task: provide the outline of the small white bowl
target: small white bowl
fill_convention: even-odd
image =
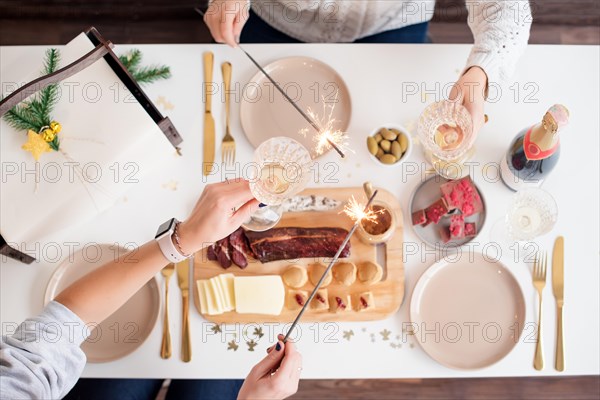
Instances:
[[[408,146],[406,152],[402,156],[396,163],[392,164],[385,164],[380,161],[373,155],[369,151],[365,142],[365,148],[369,156],[377,165],[385,167],[395,167],[399,165],[409,158],[412,151],[413,143],[410,133],[404,126],[396,124],[383,124],[371,132],[370,136],[373,137],[383,128],[391,129],[395,129],[399,130],[402,134],[406,136],[408,140]]]

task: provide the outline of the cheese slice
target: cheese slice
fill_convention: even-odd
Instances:
[[[197,280],[196,283],[199,296],[200,304],[200,310],[201,314],[207,314],[208,310],[207,309],[207,305],[206,292],[203,286],[203,281],[201,280]]]
[[[212,296],[217,314],[222,314],[225,308],[223,304],[223,300],[221,299],[221,295],[219,292],[219,288],[217,288],[215,279],[212,278],[208,280],[208,286],[209,292]]]
[[[222,311],[225,312],[230,311],[229,302],[224,289],[221,281],[218,276],[216,276],[210,279],[212,282],[216,297],[222,306]]]
[[[214,296],[214,294],[211,289],[211,287],[208,282],[208,280],[204,280],[206,281],[202,281],[203,288],[206,294],[207,304],[207,314],[210,315],[216,315],[222,313],[218,310]]]
[[[270,275],[268,276],[254,276],[234,277],[234,288],[236,307],[236,311],[241,314],[250,314],[279,315],[283,309],[285,298],[285,289],[280,275]]]
[[[205,281],[204,285],[206,292],[206,298],[207,302],[206,303],[208,307],[208,315],[216,315],[221,314],[221,311],[220,311],[215,298],[215,294],[213,291],[209,281],[207,281],[209,280]]]
[[[225,293],[226,298],[229,303],[230,311],[236,310],[235,294],[234,289],[234,275],[230,273],[227,274],[222,274],[218,276],[221,282],[222,287]]]

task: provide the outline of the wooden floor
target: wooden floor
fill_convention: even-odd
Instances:
[[[305,380],[301,382],[299,391],[294,398],[311,400],[336,398],[353,399],[529,399],[559,400],[574,399],[580,400],[600,399],[600,376],[585,377],[537,378],[445,379],[411,380]],[[181,19],[147,19],[115,20],[108,18],[52,18],[52,28],[41,32],[40,27],[48,26],[48,18],[4,18],[0,11],[0,45],[64,44],[88,26],[96,26],[105,38],[117,43],[205,43],[210,41],[210,37],[200,18],[191,16]],[[530,43],[557,44],[600,44],[600,28],[597,23],[590,25],[533,24]],[[471,43],[473,38],[465,23],[433,22],[430,28],[430,36],[435,43]]]

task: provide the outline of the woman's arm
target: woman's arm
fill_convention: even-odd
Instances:
[[[487,76],[488,83],[503,84],[512,76],[518,60],[527,46],[532,19],[529,1],[518,0],[514,1],[508,0],[503,1],[491,0],[466,0],[466,6],[468,10],[468,24],[473,34],[474,43],[466,65],[466,69],[476,66],[481,68]]]
[[[531,23],[531,11],[528,1],[467,0],[466,5],[469,13],[468,22],[474,37],[474,44],[467,61],[465,69],[451,91],[449,99],[462,103],[470,113],[473,121],[473,128],[476,135],[485,122],[484,113],[484,107],[490,85],[503,85],[512,74],[519,58],[527,45]]]
[[[70,309],[86,323],[91,322],[99,323],[119,308],[169,262],[163,255],[157,243],[153,240],[138,248],[134,256],[123,256],[86,275],[59,294],[55,300]],[[247,181],[240,180],[236,182],[232,181],[207,186],[202,194],[189,218],[180,225],[179,233],[182,250],[189,255],[203,247],[225,237],[237,229],[258,206],[258,202],[254,200]],[[231,211],[235,208],[236,212]]]
[[[91,322],[99,323],[123,304],[164,266],[168,263],[156,243],[151,241],[141,247],[135,255],[137,262],[125,262],[120,258],[103,266],[76,282],[64,291],[38,315],[21,323],[12,336],[2,336],[0,343],[0,398],[60,398],[67,394],[79,377],[86,361],[80,345],[90,333],[85,324]],[[207,185],[189,218],[180,225],[180,241],[183,251],[190,254],[202,248],[205,243],[211,243],[233,232],[259,205],[253,198],[246,181],[231,182]]]

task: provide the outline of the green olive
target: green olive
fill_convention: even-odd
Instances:
[[[379,133],[377,133],[374,138],[375,138],[375,140],[378,144],[382,139],[383,141],[383,138],[381,134]]]
[[[391,144],[391,154],[397,158],[398,159],[400,159],[403,153],[399,142],[397,141],[393,141]]]
[[[389,141],[393,141],[397,138],[397,134],[390,130],[383,128],[385,129],[382,129],[381,133],[384,139],[388,140]]]
[[[375,157],[379,159],[380,158],[385,154],[383,150],[379,147],[377,149],[377,154],[376,152]]]
[[[407,134],[402,134],[399,139],[399,142],[402,152],[405,153],[408,147],[408,139],[406,135]]]
[[[389,152],[391,148],[391,142],[387,140],[382,140],[379,144],[380,147],[384,152],[389,153]]]
[[[396,157],[391,154],[384,154],[379,160],[384,164],[389,164],[387,165],[395,164],[398,160]]]
[[[375,155],[376,154],[378,149],[378,145],[374,137],[368,136],[367,139],[367,145],[369,152],[373,155]]]

